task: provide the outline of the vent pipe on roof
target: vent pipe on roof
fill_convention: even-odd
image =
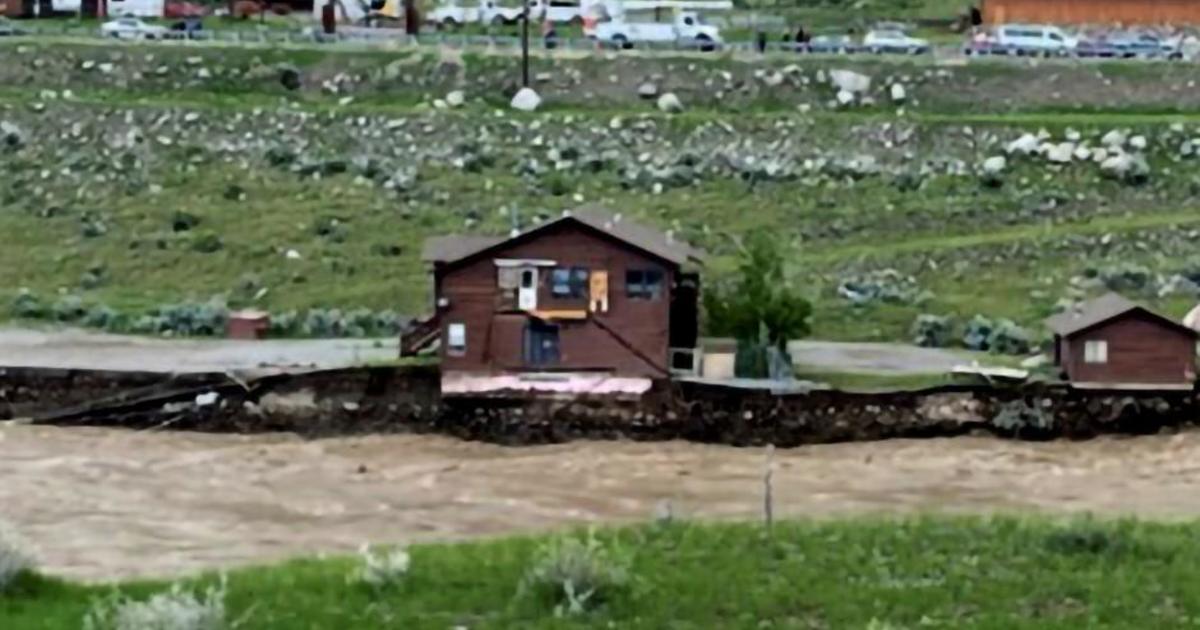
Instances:
[[[620,213],[616,213],[612,218],[613,223],[619,223],[622,219],[622,214]]]
[[[674,230],[666,230],[666,240],[668,244],[674,244]]]
[[[510,221],[511,225],[510,234],[510,238],[514,238],[520,234],[520,227],[519,212],[516,206],[510,207]]]

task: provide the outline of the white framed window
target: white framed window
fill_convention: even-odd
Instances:
[[[467,340],[465,323],[450,323],[447,328],[447,350],[450,355],[460,356],[465,353]]]
[[[1085,363],[1089,363],[1100,364],[1107,363],[1108,355],[1108,348],[1107,341],[1103,340],[1089,340],[1085,342],[1084,351],[1084,357]]]

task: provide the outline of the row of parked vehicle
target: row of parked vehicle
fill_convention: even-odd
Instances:
[[[1150,32],[1119,31],[1107,32],[1091,35],[1078,35],[1069,33],[1060,27],[1048,25],[1013,25],[1000,26],[988,31],[980,31],[971,38],[963,52],[968,55],[1064,56],[1092,58],[1156,58],[1177,59],[1182,57],[1182,37],[1165,38]]]

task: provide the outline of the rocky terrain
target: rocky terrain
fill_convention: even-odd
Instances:
[[[1072,299],[1109,287],[1180,314],[1200,295],[1200,262],[1190,256],[1200,228],[1193,206],[1200,192],[1199,68],[1182,64],[979,63],[961,67],[887,61],[580,56],[535,60],[536,111],[511,108],[519,77],[515,58],[482,54],[131,46],[5,44],[15,62],[0,68],[0,222],[22,245],[0,250],[0,284],[9,317],[51,319],[119,331],[208,334],[218,329],[228,308],[251,306],[275,313],[276,334],[314,336],[389,334],[426,309],[428,291],[418,253],[422,238],[442,232],[508,232],[590,200],[670,230],[714,253],[707,281],[720,282],[744,231],[767,227],[793,250],[792,272],[806,279],[817,307],[814,334],[829,338],[904,340],[1021,352],[1040,339],[1039,319]]]

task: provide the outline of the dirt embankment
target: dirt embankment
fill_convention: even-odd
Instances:
[[[815,108],[837,107],[833,70],[851,70],[871,79],[869,88],[861,95],[880,105],[892,105],[892,85],[903,85],[905,108],[917,110],[962,110],[994,112],[1044,108],[1189,110],[1200,106],[1200,66],[1182,63],[1100,63],[1073,61],[1007,60],[948,65],[923,61],[862,59],[816,59],[783,55],[749,60],[720,55],[645,56],[604,53],[549,54],[536,52],[531,66],[537,89],[550,105],[581,107],[629,107],[653,111],[655,96],[669,91],[678,94],[685,106],[740,110],[750,107],[791,108],[802,103]],[[365,98],[384,103],[431,102],[451,90],[462,90],[467,98],[503,105],[519,86],[520,75],[512,55],[454,51],[349,51],[314,48],[301,50],[250,48],[13,43],[3,49],[12,62],[0,65],[0,84],[10,88],[61,90],[150,91],[165,96],[204,91],[216,98],[244,93]]]

